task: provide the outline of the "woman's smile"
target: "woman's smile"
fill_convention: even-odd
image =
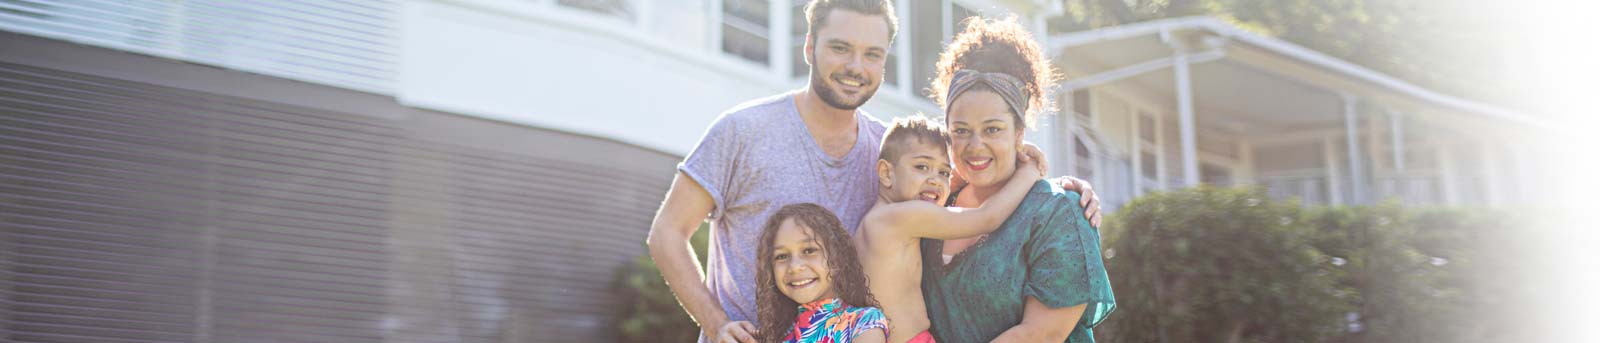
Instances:
[[[967,158],[966,162],[970,170],[975,171],[981,171],[986,169],[993,163],[993,158]]]

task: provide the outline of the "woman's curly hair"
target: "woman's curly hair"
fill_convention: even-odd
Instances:
[[[774,243],[778,230],[786,220],[793,219],[799,225],[810,229],[811,236],[820,244],[828,264],[832,288],[846,305],[858,307],[880,307],[867,285],[867,278],[859,260],[849,234],[843,229],[841,221],[830,211],[813,203],[790,204],[781,208],[766,221],[758,243],[757,280],[757,307],[759,327],[758,341],[766,343],[780,342],[796,322],[799,304],[778,290],[773,267]]]
[[[986,19],[975,17],[963,21],[967,28],[957,35],[941,54],[936,66],[936,76],[930,88],[931,95],[938,106],[948,111],[949,99],[945,99],[954,74],[960,70],[969,70],[1004,73],[1022,80],[1025,85],[1023,90],[1028,98],[1028,113],[1017,113],[1017,122],[1020,128],[1030,127],[1038,116],[1050,112],[1054,105],[1048,92],[1054,88],[1058,75],[1038,43],[1025,27],[1017,23],[1015,17],[1000,19]]]

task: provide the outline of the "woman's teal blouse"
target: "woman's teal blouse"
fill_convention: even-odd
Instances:
[[[1094,342],[1091,329],[1115,309],[1115,301],[1102,258],[1099,232],[1089,224],[1079,203],[1079,194],[1067,191],[1042,179],[1030,191],[1019,206],[1001,226],[982,240],[956,256],[948,265],[943,263],[941,252],[942,240],[925,239],[921,242],[923,258],[923,290],[933,333],[940,343],[965,343],[988,342],[1022,321],[1025,299],[1031,296],[1052,309],[1087,304],[1084,314],[1077,323],[1061,323],[1075,327],[1066,342]]]

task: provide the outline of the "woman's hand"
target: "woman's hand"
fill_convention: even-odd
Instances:
[[[718,329],[715,341],[719,343],[758,343],[755,337],[757,330],[750,321],[734,321],[730,322]]]

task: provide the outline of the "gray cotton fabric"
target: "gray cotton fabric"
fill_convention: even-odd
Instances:
[[[706,285],[732,321],[756,321],[756,245],[763,225],[770,215],[782,206],[798,203],[815,203],[834,212],[841,220],[845,229],[853,234],[862,218],[876,201],[875,164],[886,125],[860,110],[856,112],[858,131],[855,146],[841,159],[830,158],[811,136],[800,116],[794,100],[795,93],[790,92],[738,105],[722,114],[710,127],[696,147],[677,168],[705,189],[713,199],[715,207],[710,216],[711,226]]]

